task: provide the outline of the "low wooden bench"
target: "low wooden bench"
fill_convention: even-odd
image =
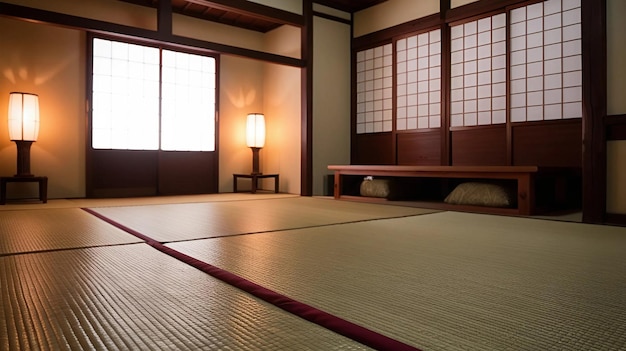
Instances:
[[[530,215],[536,213],[535,192],[535,182],[537,177],[544,175],[557,175],[562,173],[565,169],[551,168],[545,168],[534,166],[413,166],[391,165],[329,165],[328,169],[334,171],[334,198],[339,199],[343,198],[376,201],[375,199],[364,199],[354,196],[342,194],[342,187],[343,177],[353,175],[391,178],[396,177],[422,177],[448,179],[455,178],[462,178],[470,180],[515,180],[517,184],[517,208],[495,208],[489,207],[445,204],[441,202],[423,204],[427,207],[446,209],[473,210],[481,212],[526,215]],[[555,189],[556,194],[559,189]]]

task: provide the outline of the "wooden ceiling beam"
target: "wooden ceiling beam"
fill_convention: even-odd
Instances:
[[[304,27],[304,17],[301,15],[259,4],[244,0],[185,0],[188,2],[214,8],[236,13],[273,22],[301,27]]]
[[[229,54],[288,66],[301,67],[306,63],[302,60],[290,57],[212,42],[191,38],[184,37],[152,30],[81,17],[45,10],[0,2],[0,15],[32,22],[45,23],[65,27],[129,38],[155,44],[166,43],[172,46],[176,46],[214,53]]]

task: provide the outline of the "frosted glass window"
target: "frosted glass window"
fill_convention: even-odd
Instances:
[[[118,149],[157,150],[159,145],[159,49],[155,48],[94,38],[93,43],[92,110],[92,147],[96,149]],[[130,70],[131,65],[141,67]]]
[[[197,151],[215,151],[215,125],[216,63],[214,58],[95,38],[93,43],[92,110],[92,148],[99,149]]]
[[[398,101],[405,101],[409,112],[405,114],[400,108],[405,108],[397,103],[396,118],[396,130],[439,128],[441,123],[441,34],[439,29],[398,40],[396,44],[396,50],[397,60],[396,69],[398,73],[398,66],[405,63],[400,57],[406,57],[407,76],[415,75],[418,81],[417,90],[411,89],[410,80],[401,81],[399,72],[396,81],[396,93]],[[417,56],[404,55],[407,42],[416,43]],[[463,64],[459,63],[454,69],[463,71]],[[459,41],[458,45],[463,46],[463,42]]]
[[[511,45],[511,79],[518,79],[520,83],[526,77],[527,85],[516,84],[515,80],[511,81],[511,92],[518,95],[511,96],[511,121],[518,122],[582,117],[582,110],[574,111],[577,107],[582,106],[581,31],[581,13],[580,0],[549,0],[543,2],[511,10],[511,18],[519,19],[517,25],[526,22],[526,28],[532,28],[527,34],[511,35],[511,43],[527,43],[526,48],[521,45]],[[525,93],[526,98],[522,106],[519,98]],[[530,19],[531,11],[535,19]]]
[[[387,132],[392,130],[392,101],[393,67],[392,44],[380,46],[357,52],[357,94],[363,94],[363,100],[357,100],[357,121],[356,126],[357,134]],[[404,48],[401,55],[396,56],[396,63],[398,71],[397,83],[403,85],[403,91],[416,90],[417,75],[415,62],[407,64],[408,57],[417,56],[416,41],[410,40],[404,40],[396,44]],[[397,101],[398,106],[406,108],[407,104],[406,95]]]
[[[452,46],[451,84],[453,89],[451,93],[451,127],[464,126],[485,125],[505,123],[506,106],[498,103],[505,100],[506,89],[498,84],[506,82],[506,14],[500,14],[475,21],[451,27],[451,43],[461,43]],[[518,32],[526,34],[526,23],[519,19],[521,24],[514,29]],[[502,97],[497,104],[493,104],[493,97]],[[525,48],[526,43],[521,41],[516,45]],[[493,89],[497,83],[499,89]]]
[[[169,151],[213,151],[215,146],[215,117],[216,75],[215,58],[172,51],[162,50],[163,82],[161,128],[161,149]]]

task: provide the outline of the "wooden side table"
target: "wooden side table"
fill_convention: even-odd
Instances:
[[[9,177],[0,177],[0,205],[6,205],[6,191],[7,183],[12,182],[38,182],[39,186],[39,198],[43,203],[47,203],[47,193],[48,177],[44,176],[13,176]]]
[[[233,192],[238,192],[237,187],[238,178],[248,178],[252,180],[251,193],[256,193],[258,185],[258,179],[269,178],[274,178],[275,182],[274,187],[275,187],[274,192],[277,193],[279,192],[279,174],[233,174]]]

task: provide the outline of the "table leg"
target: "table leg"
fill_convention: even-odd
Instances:
[[[275,178],[275,193],[278,193],[279,191],[279,175],[276,175]]]
[[[236,193],[237,191],[237,181],[238,177],[235,175],[233,175],[233,192]]]
[[[252,179],[251,189],[251,193],[256,193],[258,184],[257,185],[258,179],[256,175],[252,175],[251,181]]]
[[[39,191],[40,199],[43,203],[47,203],[47,186],[48,180],[49,179],[45,178],[39,181]]]
[[[0,182],[0,203],[1,205],[5,205],[6,203],[6,191],[7,181],[6,179],[2,179]]]

